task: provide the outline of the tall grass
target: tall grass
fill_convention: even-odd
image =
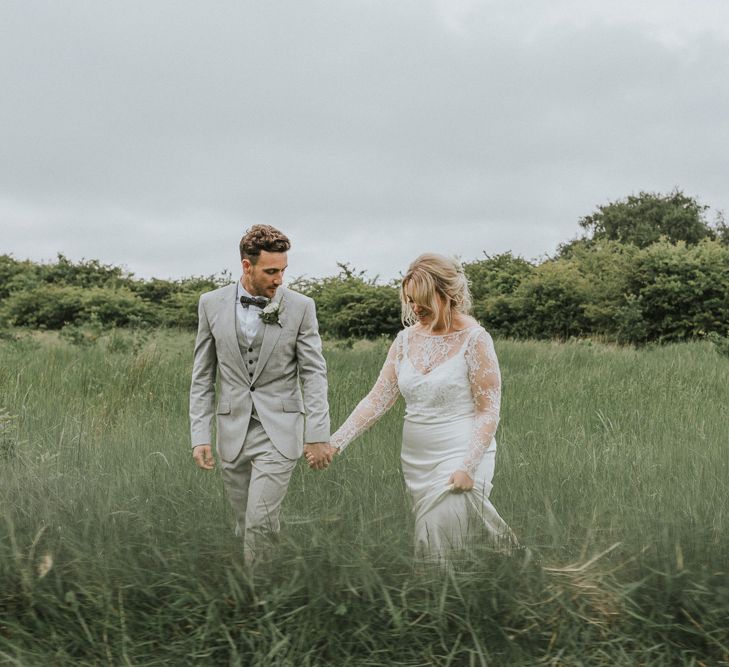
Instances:
[[[219,474],[199,471],[191,464],[187,417],[192,338],[188,335],[161,332],[140,345],[118,334],[81,347],[50,337],[0,342],[0,664],[118,665],[255,664],[296,665],[670,665],[729,664],[729,362],[707,345],[687,344],[636,350],[585,343],[497,342],[505,388],[493,502],[534,556],[507,557],[476,547],[452,572],[423,571],[412,562],[412,520],[399,466],[400,404],[322,473],[298,465],[283,510],[281,544],[269,566],[251,573],[244,565]],[[384,343],[327,348],[333,425],[338,425],[372,384],[387,349]]]

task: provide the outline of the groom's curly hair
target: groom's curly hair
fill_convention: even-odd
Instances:
[[[242,238],[239,245],[241,260],[248,259],[252,264],[256,264],[260,255],[261,251],[274,252],[287,252],[291,246],[290,239],[279,230],[269,225],[257,224],[248,229]]]

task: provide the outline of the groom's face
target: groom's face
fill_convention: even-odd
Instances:
[[[242,260],[244,286],[251,295],[272,298],[278,288],[283,282],[284,273],[287,267],[287,252],[270,252],[262,250],[255,264],[247,259]]]

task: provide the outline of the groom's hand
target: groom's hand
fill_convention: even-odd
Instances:
[[[321,443],[308,443],[304,445],[304,455],[310,468],[318,470],[326,469],[330,464],[334,455],[337,451],[337,448],[330,446],[329,443],[323,442]]]
[[[213,458],[211,445],[200,445],[193,448],[193,458],[198,467],[204,470],[212,470],[214,467],[214,458]]]

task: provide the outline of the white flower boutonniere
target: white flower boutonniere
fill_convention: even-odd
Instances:
[[[259,315],[263,322],[267,324],[276,324],[281,325],[279,318],[280,301],[271,301],[263,308]]]

